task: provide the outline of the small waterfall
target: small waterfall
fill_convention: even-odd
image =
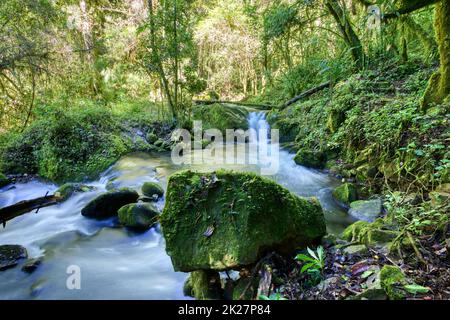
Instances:
[[[266,112],[260,111],[258,112],[250,112],[248,118],[249,129],[254,129],[258,134],[259,130],[267,130],[268,134],[270,133],[270,126],[267,121],[266,118]],[[258,139],[259,141],[259,137],[258,135]]]

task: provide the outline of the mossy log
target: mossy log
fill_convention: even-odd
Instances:
[[[331,82],[328,81],[315,87],[303,92],[285,103],[286,104],[282,105],[280,109],[282,110],[295,103],[300,100],[308,97],[315,93],[325,89],[331,86]]]

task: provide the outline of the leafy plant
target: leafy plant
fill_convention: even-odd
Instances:
[[[325,263],[325,253],[323,247],[319,246],[315,252],[308,247],[307,249],[309,256],[304,254],[298,254],[295,259],[304,263],[301,269],[301,273],[307,272],[311,274],[318,274],[322,275]]]

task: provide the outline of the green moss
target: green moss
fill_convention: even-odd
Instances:
[[[171,257],[175,270],[187,272],[202,269],[228,270],[255,263],[268,249],[288,253],[297,248],[311,244],[325,234],[325,223],[322,210],[317,200],[300,198],[274,182],[252,173],[241,173],[230,171],[220,171],[204,174],[186,171],[173,174],[169,179],[165,208],[161,217],[161,224],[166,243],[166,250]]]
[[[162,197],[164,193],[164,190],[158,183],[154,182],[145,182],[141,188],[142,192],[145,196],[152,197],[153,195],[157,195],[158,197]]]
[[[385,220],[380,218],[371,223],[364,221],[358,221],[354,223],[345,229],[342,235],[342,238],[348,241],[357,242],[362,243],[369,246],[382,245],[390,242],[396,238],[399,233],[395,230],[387,229],[391,226]]]
[[[401,288],[406,284],[406,280],[405,276],[400,268],[396,266],[384,265],[380,272],[380,277],[381,285],[387,294],[390,300],[400,300],[405,298],[405,291]]]
[[[148,143],[153,144],[158,140],[158,136],[153,132],[151,132],[147,134],[146,138]]]
[[[332,194],[335,200],[336,200],[340,203],[348,206],[352,202],[357,200],[357,190],[354,184],[350,183],[344,183],[333,190]]]
[[[344,121],[345,120],[345,116],[342,111],[332,109],[329,112],[327,120],[327,127],[330,132],[333,133],[337,132],[339,128]]]
[[[150,228],[157,222],[159,213],[157,209],[153,204],[149,203],[139,203],[135,204],[129,204],[124,206],[119,209],[118,214],[119,222],[123,225],[130,228],[142,230],[146,230]]]
[[[322,169],[325,167],[326,161],[326,157],[324,153],[319,151],[314,151],[302,149],[300,150],[299,150],[294,158],[295,163],[303,166],[318,169]]]

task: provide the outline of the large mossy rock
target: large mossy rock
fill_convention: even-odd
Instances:
[[[148,197],[152,197],[155,195],[158,197],[162,197],[164,193],[164,190],[158,183],[154,182],[145,182],[142,187],[141,189],[143,194]]]
[[[375,199],[371,200],[360,200],[352,202],[350,205],[349,215],[350,215],[360,220],[369,221],[367,222],[372,222],[381,215],[382,211],[382,203],[381,199]]]
[[[23,247],[19,245],[1,245],[0,248],[0,271],[2,271],[11,268],[15,266],[23,259],[27,258],[28,254],[27,255],[27,250]]]
[[[140,230],[146,230],[150,228],[157,222],[159,213],[157,209],[153,204],[149,203],[138,203],[136,204],[128,204],[119,209],[118,214],[119,222],[123,225],[130,228]]]
[[[130,203],[135,203],[139,197],[138,193],[130,189],[125,188],[117,190],[111,191],[100,195],[89,202],[81,211],[82,215],[90,218],[101,219],[112,217],[117,215],[120,208]]]
[[[300,149],[302,150],[299,150],[294,158],[294,160],[296,164],[311,168],[318,169],[322,169],[325,167],[326,161],[326,156],[323,152],[310,150]]]
[[[308,199],[299,197],[272,181],[252,173],[242,173],[221,170],[214,173],[203,174],[190,171],[183,171],[172,175],[169,180],[165,206],[160,220],[166,243],[166,250],[172,260],[175,270],[187,272],[197,270],[223,270],[234,269],[255,263],[262,255],[271,250],[288,253],[311,244],[322,237],[326,232],[324,216],[319,202],[314,198]]]
[[[239,129],[248,130],[248,123],[247,119],[248,115],[248,110],[245,108],[240,106],[225,104],[220,104],[216,103],[211,105],[199,105],[193,107],[193,119],[202,121],[203,130],[212,129],[218,129],[224,134],[226,133],[226,129]]]
[[[356,201],[358,196],[357,194],[357,190],[354,184],[350,183],[345,183],[335,188],[332,193],[333,197],[336,201],[342,205],[347,206],[349,206],[351,202],[352,202]]]
[[[0,188],[1,188],[9,184],[10,182],[10,181],[4,174],[0,173]]]

